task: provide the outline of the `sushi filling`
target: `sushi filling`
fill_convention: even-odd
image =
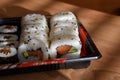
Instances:
[[[0,53],[7,55],[12,52],[11,51],[9,48],[2,48],[4,49],[0,49]]]
[[[0,26],[0,32],[3,33],[12,33],[17,31],[17,26],[11,25],[4,25]]]
[[[61,56],[69,53],[73,53],[78,51],[77,48],[74,47],[69,45],[63,45],[58,47],[57,48],[57,57],[61,57]]]
[[[38,57],[40,61],[41,59],[42,61],[43,55],[41,49],[36,49],[38,50],[27,51],[23,53],[23,55],[26,59],[32,56],[34,57]]]
[[[15,43],[10,43],[8,44],[6,45],[8,46],[15,46]]]
[[[17,52],[16,48],[12,47],[0,47],[0,58],[6,58],[11,57],[17,54]]]
[[[16,41],[18,38],[18,36],[13,34],[0,34],[0,41]]]
[[[14,29],[14,27],[9,25],[5,27],[5,29],[12,30]]]

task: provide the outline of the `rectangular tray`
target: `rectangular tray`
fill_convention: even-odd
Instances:
[[[96,47],[94,43],[89,35],[82,24],[79,21],[78,26],[79,24],[79,33],[80,33],[79,35],[81,39],[82,43],[82,49],[81,53],[80,58],[72,59],[61,58],[53,60],[38,61],[32,62],[16,63],[0,64],[0,76],[3,75],[8,75],[22,73],[34,72],[47,71],[54,70],[63,69],[67,69],[71,68],[75,69],[86,68],[90,65],[91,60],[95,60],[100,58],[102,56]],[[0,18],[0,25],[17,25],[19,28],[18,27],[18,31],[17,33],[19,37],[21,35],[19,35],[21,32],[20,33],[21,29],[21,26],[20,28],[21,23],[20,24],[21,20],[21,17],[18,17],[14,18]]]

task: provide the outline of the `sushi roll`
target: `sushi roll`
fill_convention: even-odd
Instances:
[[[0,58],[6,58],[11,57],[17,54],[17,52],[16,48],[12,47],[0,47]]]
[[[45,16],[40,14],[29,14],[27,15],[22,18],[22,23],[21,21],[22,27],[22,32],[20,40],[20,42],[18,50],[18,57],[20,62],[31,61],[41,60],[45,60],[48,59],[49,46],[48,37],[49,27],[48,29],[47,21]]]
[[[11,25],[3,25],[1,26],[0,27],[0,33],[13,33],[17,32],[17,26]]]
[[[18,40],[18,36],[14,34],[0,34],[0,41],[14,41]]]
[[[14,63],[18,62],[17,51],[18,50],[14,47],[4,46],[6,47],[0,47],[0,64],[3,64]]]
[[[5,42],[0,42],[0,47],[7,47],[5,46],[10,47],[16,47],[17,49],[18,45],[18,41],[3,41]]]
[[[50,20],[50,30],[51,28],[50,35],[50,56],[52,59],[57,58],[64,57],[69,59],[74,58],[79,58],[80,56],[81,50],[82,44],[81,46],[81,41],[79,37],[78,29],[77,20],[76,16],[71,12],[67,11],[63,11],[63,12],[58,13],[52,16],[52,18]]]

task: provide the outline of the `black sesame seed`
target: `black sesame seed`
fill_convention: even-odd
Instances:
[[[74,40],[74,38],[71,38],[71,40]]]
[[[28,42],[24,41],[24,44],[28,44]]]
[[[59,23],[55,23],[54,26],[55,26]]]
[[[59,41],[61,38],[58,38]]]
[[[31,39],[28,40],[28,41],[29,42]]]
[[[44,28],[43,25],[42,28]]]
[[[27,37],[30,38],[30,36]]]
[[[46,50],[48,53],[48,48],[46,46]]]
[[[76,25],[75,21],[74,24],[75,25]]]
[[[34,20],[39,20],[37,18]]]
[[[26,32],[29,34],[31,32]]]
[[[37,33],[37,31],[34,32]]]
[[[60,29],[63,30],[63,28]]]
[[[37,26],[36,29],[38,29]]]
[[[76,30],[76,28],[73,29]]]
[[[74,24],[74,22],[71,23]]]
[[[35,45],[35,43],[32,44]]]
[[[45,36],[45,35],[46,34],[42,35]]]

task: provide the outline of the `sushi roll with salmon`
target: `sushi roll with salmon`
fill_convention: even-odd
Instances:
[[[29,61],[44,60],[48,59],[49,46],[48,37],[49,27],[48,29],[47,21],[45,16],[40,14],[29,14],[27,15],[22,18],[22,23],[21,21],[22,27],[22,32],[20,40],[20,44],[18,50],[18,57],[21,63],[22,62]]]
[[[74,58],[79,58],[80,56],[81,50],[82,44],[81,46],[81,41],[79,37],[78,29],[77,20],[76,16],[71,12],[67,11],[62,11],[64,12],[60,12],[52,16],[52,18],[50,20],[50,30],[51,28],[50,35],[50,56],[52,59],[57,58],[64,57],[69,59]]]

